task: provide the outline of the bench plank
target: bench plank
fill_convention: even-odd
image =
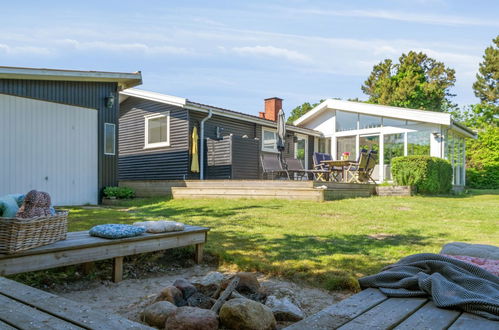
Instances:
[[[58,267],[131,255],[199,244],[204,243],[206,239],[206,231],[191,231],[189,232],[176,232],[182,234],[172,235],[167,235],[151,236],[147,239],[137,240],[122,239],[114,240],[105,240],[105,245],[99,244],[84,245],[78,248],[75,245],[72,249],[64,250],[55,250],[46,249],[43,253],[31,254],[11,255],[7,258],[0,259],[0,275],[6,275]]]
[[[51,315],[32,308],[0,294],[0,320],[11,324],[20,329],[85,329],[65,321],[54,317]]]
[[[133,237],[118,239],[108,239],[90,236],[87,231],[73,232],[68,232],[66,240],[59,241],[52,244],[12,254],[0,254],[0,260],[3,259],[16,258],[22,256],[41,254],[45,254],[50,252],[65,251],[73,249],[79,249],[83,247],[113,245],[118,243],[129,242],[134,242],[155,239],[180,236],[195,233],[205,233],[209,231],[209,228],[203,227],[186,225],[185,230],[181,231],[160,233],[155,234],[147,233]]]
[[[350,321],[361,314],[388,299],[386,296],[376,289],[369,288],[336,304],[332,305],[309,317],[286,328],[286,330],[319,329],[323,330],[330,329],[335,329]]]
[[[439,308],[431,301],[430,301],[418,310],[407,319],[394,329],[400,330],[425,329],[446,329],[460,316],[461,312],[456,310],[452,310]]]
[[[5,330],[17,330],[17,328],[15,328],[6,323],[5,323],[1,321],[0,322],[0,329]]]
[[[472,314],[468,313],[462,313],[456,321],[452,325],[448,330],[467,330],[471,329],[476,330],[482,330],[499,329],[499,321],[494,321],[483,318],[477,315]]]
[[[404,320],[428,301],[424,298],[390,298],[366,312],[339,328],[344,330],[351,329],[390,329],[394,327]]]
[[[3,296],[17,300],[19,304],[26,304],[46,313],[54,316],[63,320],[67,320],[84,328],[99,329],[105,330],[110,329],[153,329],[144,325],[126,319],[114,314],[106,314],[94,311],[93,309],[86,305],[69,300],[41,290],[36,289],[8,279],[0,277],[0,292]],[[16,308],[15,313],[5,313],[0,310],[0,319],[4,318],[4,314],[16,314],[18,310]],[[8,308],[8,304],[0,303],[1,306]],[[15,324],[8,320],[3,320],[11,324]],[[31,308],[30,313],[35,309]],[[74,325],[74,329],[79,328]]]

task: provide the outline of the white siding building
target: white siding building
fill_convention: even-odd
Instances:
[[[393,157],[412,155],[427,155],[447,159],[451,162],[454,173],[453,184],[457,186],[465,186],[465,138],[476,138],[476,134],[469,129],[452,121],[450,114],[438,112],[417,110],[357,102],[328,99],[295,121],[294,125],[320,131],[324,134],[325,140],[317,141],[315,150],[324,151],[332,154],[333,159],[339,159],[344,152],[349,152],[352,160],[357,159],[360,149],[374,150],[378,151],[379,158],[373,174],[375,180],[382,182],[391,180],[390,162]]]

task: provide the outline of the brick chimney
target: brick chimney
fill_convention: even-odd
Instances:
[[[282,107],[282,99],[277,97],[271,97],[273,98],[268,98],[264,100],[265,106],[265,111],[263,112],[259,112],[259,118],[263,118],[268,120],[277,121],[278,113],[279,111]]]

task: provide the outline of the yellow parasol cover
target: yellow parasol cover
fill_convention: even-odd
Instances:
[[[199,171],[198,149],[198,139],[197,126],[193,128],[192,136],[192,140],[191,157],[192,158],[191,165],[191,172],[198,173]]]

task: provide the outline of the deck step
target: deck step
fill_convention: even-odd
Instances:
[[[207,187],[243,187],[258,188],[262,187],[269,188],[313,188],[314,186],[313,181],[306,181],[284,180],[185,180],[185,186],[190,188]]]
[[[309,188],[299,188],[279,187],[275,188],[261,187],[172,187],[173,198],[178,199],[216,198],[244,198],[267,199],[305,200],[314,201],[324,201],[324,191],[319,189]]]

